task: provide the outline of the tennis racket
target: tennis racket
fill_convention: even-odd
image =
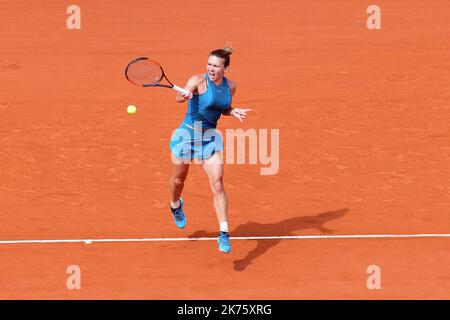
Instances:
[[[177,86],[172,83],[166,76],[162,67],[158,62],[151,60],[146,57],[139,57],[129,62],[126,67],[125,72],[126,79],[135,85],[145,87],[160,87],[169,88],[186,95],[189,94],[192,99],[192,93],[185,89]],[[160,83],[164,79],[170,84],[162,84]]]

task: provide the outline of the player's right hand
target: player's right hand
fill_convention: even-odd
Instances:
[[[193,95],[192,92],[191,92],[187,90],[187,92],[186,93],[182,93],[180,92],[179,94],[182,98],[187,99],[191,99]]]

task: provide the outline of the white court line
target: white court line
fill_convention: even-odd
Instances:
[[[362,239],[385,238],[445,238],[450,237],[450,234],[370,234],[366,235],[323,235],[289,236],[259,236],[237,237],[230,237],[231,240],[261,240],[294,239]],[[0,245],[5,244],[38,244],[61,243],[85,243],[90,244],[96,242],[110,243],[121,242],[160,242],[183,241],[214,241],[218,239],[215,237],[202,237],[198,238],[150,238],[106,239],[83,239],[39,240],[0,240]]]

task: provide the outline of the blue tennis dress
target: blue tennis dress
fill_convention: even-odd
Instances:
[[[210,157],[217,151],[223,151],[223,139],[219,132],[216,131],[217,123],[222,113],[229,109],[231,105],[232,98],[227,79],[224,76],[222,84],[218,86],[208,79],[208,75],[205,75],[207,83],[207,91],[199,95],[195,95],[189,100],[188,109],[183,122],[173,133],[170,142],[170,147],[172,154],[179,158],[186,159],[192,158],[206,159]]]

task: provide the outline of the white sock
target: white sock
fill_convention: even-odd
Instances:
[[[180,207],[180,201],[179,198],[176,202],[172,202],[171,200],[171,207],[174,209],[176,209]]]
[[[218,225],[220,225],[220,231],[223,232],[229,232],[229,230],[228,223],[226,222],[222,222]]]

